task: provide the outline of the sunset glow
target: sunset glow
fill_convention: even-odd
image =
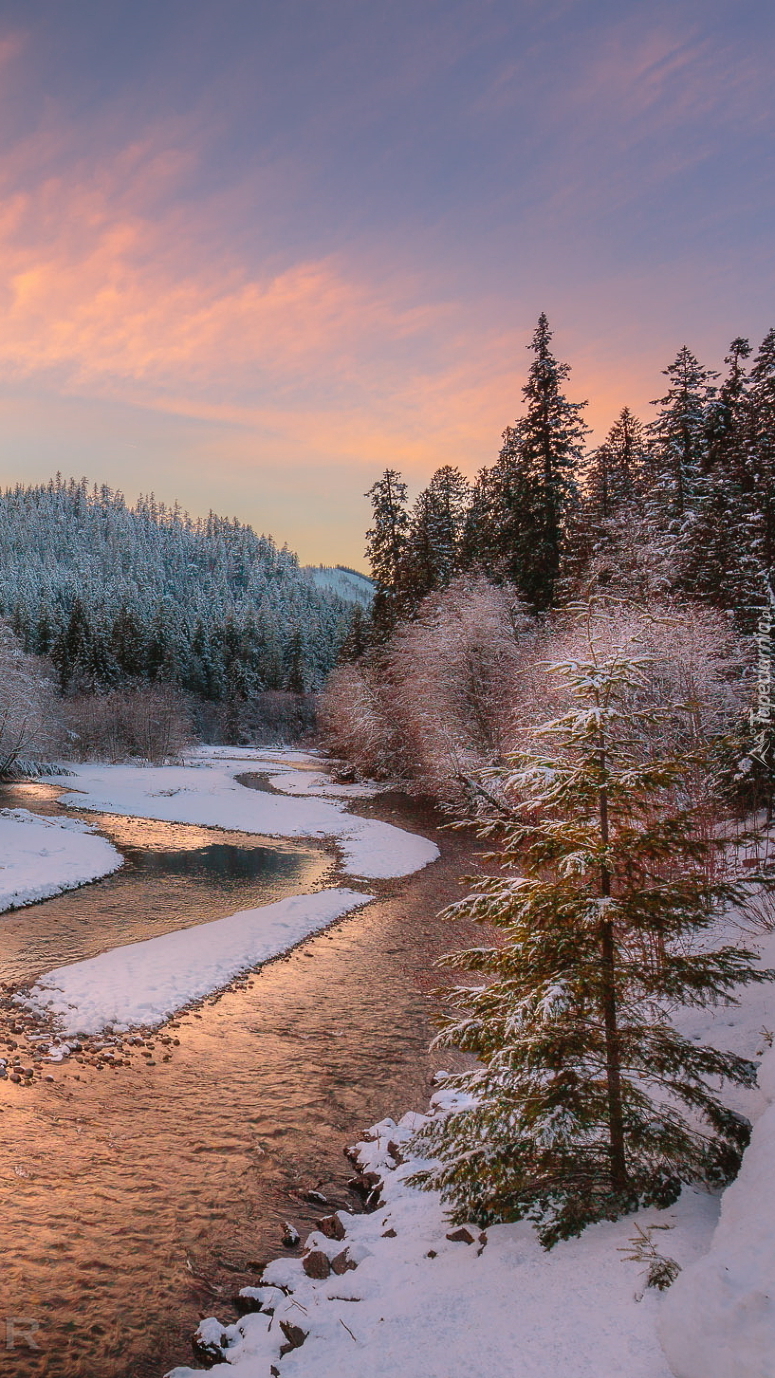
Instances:
[[[236,514],[299,550],[304,560],[363,564],[364,491],[387,463],[402,470],[416,490],[440,463],[458,464],[468,475],[495,457],[501,432],[518,410],[528,343],[539,310],[548,312],[559,355],[572,364],[571,396],[589,399],[588,421],[600,435],[625,403],[646,416],[664,367],[684,340],[711,366],[718,366],[732,335],[760,338],[772,322],[771,46],[774,13],[766,4],[610,3],[393,5],[384,13],[355,4],[167,3],[84,5],[2,6],[0,184],[0,432],[2,483],[46,479],[57,469],[205,510]]]

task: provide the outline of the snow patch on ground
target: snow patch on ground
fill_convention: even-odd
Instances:
[[[53,1016],[62,1034],[94,1034],[109,1026],[117,1030],[160,1024],[186,1005],[224,987],[238,975],[286,951],[345,914],[369,902],[372,896],[347,889],[330,889],[314,894],[300,895],[184,930],[174,931],[149,940],[120,947],[81,962],[59,968],[41,976],[21,1003],[37,1013]]]
[[[675,1378],[775,1378],[775,1050],[771,1046],[760,1064],[758,1081],[768,1108],[757,1118],[738,1178],[723,1195],[720,1219],[707,1255],[680,1275],[666,1297],[659,1321],[660,1338]],[[758,1039],[772,1042],[775,1000],[769,990],[769,1007],[759,1027]],[[775,964],[775,942],[771,938],[764,949],[769,966]]]
[[[49,898],[97,879],[118,869],[123,863],[123,857],[107,840],[94,834],[92,825],[73,819],[42,816],[20,809],[0,809],[0,912]]]
[[[77,766],[69,792],[60,797],[65,805],[96,811],[273,836],[333,838],[342,852],[344,869],[350,875],[367,879],[401,877],[415,872],[438,858],[439,850],[432,841],[389,824],[348,814],[341,799],[320,797],[313,785],[298,785],[306,772],[302,768],[320,760],[307,753],[255,749],[203,748],[192,761],[180,766],[113,765],[91,764]],[[260,774],[271,770],[276,788],[282,788],[289,797],[246,788],[234,778],[248,768]],[[318,790],[328,789],[327,777],[319,774]]]
[[[321,1253],[344,1270],[316,1280],[306,1275],[303,1258],[281,1258],[269,1265],[252,1297],[266,1308],[225,1326],[212,1316],[201,1324],[197,1338],[215,1345],[222,1358],[209,1372],[231,1378],[270,1378],[272,1366],[285,1378],[498,1378],[671,1378],[654,1329],[658,1301],[652,1292],[636,1302],[642,1283],[639,1266],[624,1262],[619,1252],[634,1234],[636,1217],[642,1225],[665,1223],[673,1227],[658,1237],[682,1264],[691,1262],[705,1248],[716,1217],[716,1203],[702,1193],[687,1193],[671,1211],[654,1211],[588,1230],[582,1239],[567,1241],[546,1254],[527,1225],[496,1225],[483,1232],[471,1226],[471,1243],[448,1236],[455,1233],[444,1216],[438,1195],[409,1188],[406,1179],[418,1167],[418,1160],[398,1161],[411,1135],[426,1117],[409,1113],[397,1124],[388,1119],[373,1127],[359,1148],[359,1166],[382,1177],[381,1205],[369,1215],[338,1214],[346,1232],[342,1241],[315,1230],[306,1240],[305,1253]],[[283,1355],[291,1325],[306,1335],[302,1345]],[[442,1091],[432,1099],[432,1113],[443,1113],[449,1098]],[[199,1369],[182,1366],[171,1371],[175,1378],[191,1378]]]

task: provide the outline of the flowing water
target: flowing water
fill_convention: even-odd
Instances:
[[[158,1378],[171,1365],[191,1361],[190,1336],[202,1314],[233,1318],[230,1300],[239,1287],[256,1281],[262,1263],[281,1252],[282,1223],[290,1218],[304,1234],[320,1211],[299,1197],[304,1190],[319,1188],[333,1204],[355,1208],[342,1149],[365,1126],[386,1114],[424,1108],[437,1059],[427,1053],[433,1015],[434,957],[461,939],[435,912],[459,892],[456,877],[470,866],[470,843],[460,835],[436,834],[430,817],[419,814],[405,824],[440,840],[444,859],[412,879],[373,886],[378,901],[173,1023],[171,1061],[100,1069],[68,1063],[55,1070],[56,1081],[26,1087],[0,1082],[0,1193],[2,1197],[2,1287],[0,1291],[0,1374],[57,1378]],[[25,981],[45,967],[163,930],[195,923],[326,881],[331,857],[319,847],[104,817],[99,824],[129,859],[123,871],[89,887],[0,918],[0,954],[4,968]],[[51,812],[56,791],[40,785],[7,791],[0,804]],[[380,815],[405,823],[406,804],[385,798]]]

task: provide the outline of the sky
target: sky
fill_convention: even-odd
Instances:
[[[720,369],[731,338],[742,334],[758,344],[775,320],[773,257],[775,5],[765,0],[288,0],[0,0],[0,484],[45,481],[57,471],[204,511],[236,516],[299,551],[302,561],[364,565],[367,490],[387,465],[400,470],[415,493],[442,463],[456,464],[469,476],[496,458],[502,431],[519,413],[529,356],[526,349],[540,311],[548,313],[558,356],[572,365],[568,396],[589,402],[587,418],[599,440],[625,404],[647,419],[665,368],[684,342],[708,365]]]

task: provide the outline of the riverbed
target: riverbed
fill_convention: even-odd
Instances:
[[[397,1109],[424,1108],[437,1058],[426,1051],[433,1029],[434,958],[462,939],[435,917],[440,906],[461,893],[457,877],[471,867],[471,841],[460,834],[440,833],[432,813],[388,794],[359,808],[437,840],[442,859],[410,878],[374,883],[375,902],[167,1026],[177,1044],[150,1043],[144,1062],[116,1068],[66,1063],[51,1083],[0,1087],[4,1257],[2,1315],[36,1323],[37,1331],[16,1327],[24,1342],[7,1357],[8,1372],[57,1378],[154,1378],[188,1357],[190,1336],[202,1314],[228,1314],[230,1297],[278,1253],[285,1219],[306,1230],[320,1211],[301,1198],[310,1188],[354,1209],[342,1147],[365,1125]],[[270,842],[184,826],[99,817],[100,826],[128,857],[128,866],[102,882],[0,919],[15,935],[3,957],[26,979],[56,951],[56,930],[79,956],[100,943],[99,925],[110,921],[125,943],[180,914],[180,927],[267,901],[267,884],[284,893],[325,883],[333,857],[322,845],[271,840],[269,873],[261,875],[255,853]],[[58,807],[48,786],[29,786],[22,806],[41,812]],[[37,933],[24,947],[24,918]],[[40,1349],[30,1349],[23,1336],[33,1334]]]

